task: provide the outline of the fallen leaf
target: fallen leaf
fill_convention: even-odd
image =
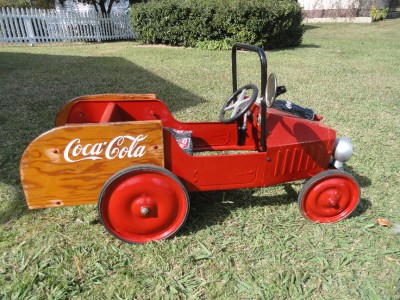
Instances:
[[[81,281],[83,280],[83,278],[81,270],[78,259],[74,254],[73,259],[74,257],[74,262],[76,267]]]
[[[377,221],[380,226],[391,227],[392,225],[392,223],[388,220],[382,218],[378,218]]]
[[[399,263],[400,263],[400,259],[398,259],[390,257],[386,257],[387,260],[392,261]]]

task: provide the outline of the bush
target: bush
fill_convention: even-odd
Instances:
[[[371,8],[370,13],[370,17],[371,17],[373,21],[378,21],[382,20],[386,18],[389,11],[389,8],[384,8],[380,9],[372,5]]]
[[[147,3],[133,4],[131,11],[131,23],[140,41],[146,44],[164,44],[178,46],[183,46],[222,49],[236,42],[241,42],[256,45],[265,49],[269,49],[298,46],[302,42],[303,28],[301,24],[303,17],[299,4],[294,0],[166,0],[154,0]]]
[[[25,8],[37,8],[52,9],[55,7],[54,2],[54,0],[0,0],[0,7],[4,7]]]

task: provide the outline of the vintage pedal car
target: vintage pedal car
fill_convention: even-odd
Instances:
[[[28,206],[32,209],[97,203],[99,216],[106,229],[117,238],[130,243],[140,243],[167,238],[173,235],[183,226],[189,211],[189,192],[262,187],[309,178],[298,195],[299,210],[309,220],[322,223],[335,222],[347,217],[357,206],[360,195],[359,185],[354,177],[342,170],[342,164],[352,156],[352,145],[346,138],[337,138],[334,130],[322,124],[319,118],[312,115],[308,119],[274,107],[275,97],[286,89],[277,85],[276,75],[271,74],[267,80],[267,61],[264,51],[257,47],[238,43],[233,46],[232,52],[233,94],[224,104],[220,113],[220,122],[180,122],[175,120],[164,103],[151,94],[140,95],[124,94],[91,95],[77,98],[65,105],[57,115],[55,128],[41,135],[28,146],[22,157],[20,167],[21,179]],[[256,52],[260,58],[261,70],[260,95],[257,86],[249,84],[237,89],[236,55],[238,48]]]

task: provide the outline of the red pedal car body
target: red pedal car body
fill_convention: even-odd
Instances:
[[[263,50],[252,45],[235,44],[232,51],[233,94],[224,104],[220,113],[220,122],[178,122],[172,115],[164,103],[151,94],[113,94],[84,96],[73,100],[61,109],[56,119],[56,127],[40,136],[28,146],[21,160],[21,178],[29,209],[86,204],[97,204],[101,222],[111,234],[126,242],[140,243],[167,238],[175,234],[183,225],[189,213],[189,192],[264,187],[309,178],[299,195],[299,209],[311,221],[325,223],[338,221],[348,216],[356,208],[360,195],[360,189],[354,177],[342,170],[342,164],[352,156],[352,145],[346,138],[338,139],[335,131],[321,123],[320,118],[312,116],[307,119],[298,114],[274,108],[275,97],[285,89],[277,86],[276,78],[272,73],[267,80],[267,61]],[[259,54],[261,67],[261,82],[260,93],[255,85],[250,84],[238,89],[236,77],[236,53],[239,48]]]

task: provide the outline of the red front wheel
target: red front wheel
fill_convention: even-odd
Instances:
[[[159,167],[148,165],[142,165],[125,169],[117,173],[108,180],[104,186],[99,196],[98,209],[101,222],[110,233],[116,237],[128,243],[143,243],[151,241],[164,239],[172,236],[182,227],[187,217],[189,209],[189,196],[184,186],[174,174],[167,170]]]
[[[355,178],[346,172],[337,170],[329,170],[318,174],[311,178],[303,187],[299,195],[298,200],[300,210],[306,218],[314,222],[325,223],[337,222],[349,216],[354,210],[359,202],[360,194],[360,188]]]

